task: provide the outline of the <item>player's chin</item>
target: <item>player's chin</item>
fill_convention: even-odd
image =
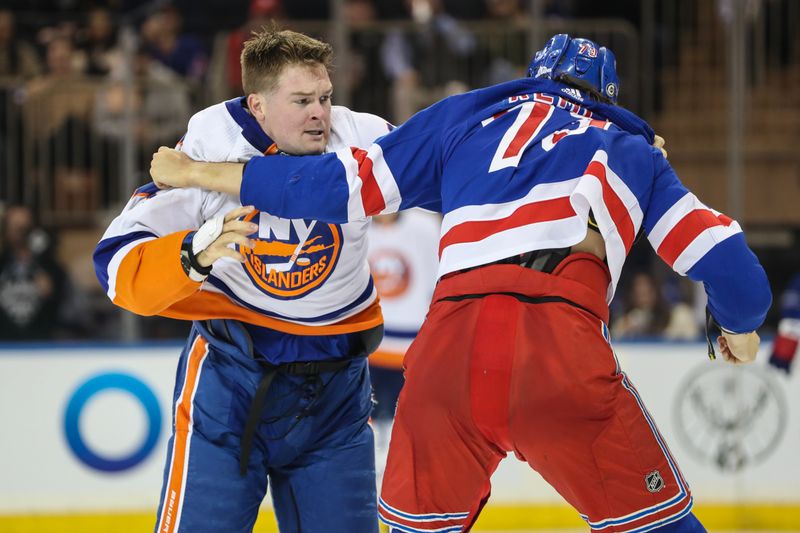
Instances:
[[[309,135],[302,144],[301,149],[302,153],[296,155],[309,155],[320,154],[324,152],[327,145],[327,137],[321,135],[319,136],[311,136]]]

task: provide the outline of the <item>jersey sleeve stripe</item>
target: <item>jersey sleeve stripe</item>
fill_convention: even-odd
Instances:
[[[363,219],[367,216],[365,212],[362,197],[362,192],[363,182],[359,177],[359,163],[355,156],[354,151],[349,148],[344,148],[336,151],[335,153],[343,167],[344,177],[347,183],[349,197],[347,208],[347,216],[350,221]]]
[[[361,198],[364,211],[367,216],[371,216],[380,213],[386,206],[383,196],[377,181],[373,172],[373,161],[368,155],[367,151],[357,148],[352,148],[352,153],[359,166],[358,175],[362,182],[361,189]]]
[[[155,234],[148,232],[140,231],[101,240],[93,256],[94,265],[98,279],[112,302],[116,294],[115,288],[119,265],[129,251],[139,244],[156,238]]]
[[[648,238],[654,250],[658,250],[664,239],[680,220],[684,218],[687,214],[696,209],[705,209],[706,207],[698,200],[694,194],[688,192],[678,200],[661,216],[653,227],[648,233]]]
[[[796,339],[800,339],[800,319],[787,317],[780,320],[778,327],[778,333],[783,336],[791,337]]]
[[[603,160],[595,160],[590,163],[584,174],[595,178],[601,183],[602,189],[603,202],[607,208],[610,215],[624,244],[626,253],[629,251],[635,238],[636,231],[628,209],[615,188],[611,184],[609,178],[610,170]]]
[[[369,148],[368,156],[373,162],[373,172],[380,190],[385,207],[382,211],[384,213],[390,213],[399,210],[402,199],[397,183],[393,174],[383,156],[381,145],[375,144]]]
[[[109,265],[114,256],[121,250],[119,249],[129,243],[143,239],[156,237],[152,232],[139,231],[102,239],[98,244],[93,254],[93,262],[98,279],[103,287],[104,291],[108,292],[108,282],[109,276],[108,271]]]
[[[732,222],[729,218],[725,222],[707,209],[693,209],[686,214],[678,221],[672,227],[663,239],[657,249],[657,253],[665,262],[674,268],[676,260],[699,235],[710,228],[717,226],[729,227]]]
[[[742,231],[738,224],[733,222],[730,226],[720,225],[707,228],[700,233],[689,243],[685,247],[679,254],[671,265],[674,270],[681,275],[685,275],[697,262],[719,243]],[[659,254],[663,259],[664,257],[659,250]]]
[[[201,283],[190,279],[182,268],[180,260],[180,249],[184,239],[190,231],[181,231],[153,239],[149,239],[130,244],[131,248],[127,250],[118,265],[115,279],[113,303],[137,314],[149,316],[159,314],[175,302],[190,296],[200,288]]]

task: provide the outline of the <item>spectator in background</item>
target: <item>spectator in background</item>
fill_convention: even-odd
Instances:
[[[203,80],[208,66],[208,58],[200,40],[193,36],[181,33],[182,25],[182,16],[175,7],[168,6],[153,15],[146,20],[141,29],[141,35],[150,54],[156,59],[180,75],[194,82],[199,82]]]
[[[23,105],[23,119],[32,143],[34,159],[42,163],[35,168],[39,176],[27,176],[26,179],[33,179],[42,187],[52,187],[51,193],[57,209],[83,211],[94,208],[96,197],[95,172],[91,165],[90,118],[96,84],[78,72],[76,65],[78,63],[70,37],[57,34],[47,46],[47,72],[42,76],[34,79],[25,87]]]
[[[109,8],[97,7],[88,12],[86,27],[79,30],[76,37],[77,48],[82,56],[84,74],[92,76],[106,76],[121,62],[120,54],[117,44],[117,34]]]
[[[33,79],[25,88],[25,106],[28,113],[28,128],[36,138],[50,137],[66,127],[68,122],[85,122],[90,110],[93,97],[93,87],[77,70],[76,66],[79,62],[71,40],[65,36],[56,36],[48,43],[46,51],[46,70],[43,75]]]
[[[485,11],[484,0],[443,0],[445,10],[456,18],[461,19],[480,19],[485,17]]]
[[[694,314],[690,306],[681,301],[671,306],[665,299],[654,279],[649,273],[639,272],[633,277],[624,314],[612,322],[611,331],[615,339],[629,339],[659,337],[676,340],[685,340],[696,339],[700,333],[694,318]]]
[[[16,38],[15,33],[15,17],[13,11],[6,9],[0,9],[0,80],[9,79],[15,79],[28,80],[38,75],[41,70],[41,64],[35,50],[31,44]]]
[[[481,81],[483,85],[492,85],[515,79],[524,76],[530,53],[528,49],[527,42],[530,31],[530,20],[525,11],[521,0],[485,0],[485,4],[487,16],[498,28],[502,28],[500,34],[495,36],[482,46],[489,48],[484,52],[487,64],[483,67],[486,71]]]
[[[44,232],[35,229],[32,210],[23,206],[10,206],[2,218],[2,242],[0,250],[0,341],[38,340],[52,339],[54,334],[65,290],[65,273],[49,253],[47,246],[48,240]]]
[[[125,84],[118,72],[113,72],[111,77],[97,92],[94,106],[93,121],[94,130],[101,136],[108,155],[103,175],[107,181],[106,188],[109,200],[121,197],[119,191],[114,190],[119,174],[120,155],[123,144],[129,135],[133,136],[139,158],[146,157],[159,145],[174,145],[181,139],[191,112],[189,88],[183,79],[171,70],[152,58],[146,50],[140,49],[135,56],[131,101],[127,101]],[[133,116],[133,132],[129,131],[127,120],[129,106]]]
[[[251,0],[249,7],[247,20],[242,26],[228,33],[222,33],[215,38],[214,49],[209,76],[211,83],[221,83],[222,87],[215,87],[214,101],[225,100],[244,94],[244,90],[242,86],[242,73],[240,58],[245,41],[249,39],[253,33],[267,26],[270,22],[284,20],[282,0]]]
[[[39,75],[41,71],[41,63],[34,47],[29,43],[18,38],[15,34],[15,18],[14,11],[7,9],[0,9],[0,154],[0,175],[5,186],[10,187],[4,190],[22,190],[25,177],[17,170],[19,161],[23,159],[23,149],[22,142],[23,134],[19,108],[16,106],[19,93],[19,85]]]
[[[344,0],[344,15],[351,30],[350,37],[350,55],[347,75],[342,77],[345,85],[345,90],[349,92],[352,102],[357,103],[359,110],[387,117],[390,113],[388,97],[390,83],[382,66],[381,49],[385,33],[374,25],[378,17],[378,7],[375,0]]]
[[[793,277],[781,297],[781,317],[778,326],[778,331],[774,341],[769,363],[775,367],[789,373],[797,351],[800,338],[800,274]]]
[[[153,59],[145,50],[140,49],[135,56],[134,71],[134,92],[132,102],[135,124],[134,134],[137,143],[148,155],[154,146],[177,143],[182,135],[190,114],[190,101],[188,88],[182,79],[172,71]],[[94,109],[94,124],[97,131],[107,137],[122,140],[128,133],[125,128],[126,107],[123,80],[115,73],[104,87],[98,92]]]
[[[445,11],[441,0],[406,0],[407,13],[417,24],[409,31],[395,30],[388,33],[381,48],[382,64],[387,77],[391,80],[392,118],[397,123],[402,123],[418,110],[447,96],[468,90],[469,61],[476,48],[476,37]]]

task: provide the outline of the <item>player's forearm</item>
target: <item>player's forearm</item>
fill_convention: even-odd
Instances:
[[[743,333],[756,330],[762,324],[771,305],[772,299],[770,287],[765,273],[755,256],[746,245],[742,234],[738,234],[719,243],[687,273],[692,280],[703,282],[708,298],[708,306],[715,319],[725,330],[735,333]]]
[[[189,167],[188,178],[191,185],[197,187],[208,190],[215,191],[238,197],[242,182],[242,174],[244,165],[240,163],[216,163],[196,162],[191,163]]]
[[[367,216],[363,209],[350,212],[351,195],[361,198],[360,189],[349,188],[347,171],[333,153],[320,156],[287,157],[283,156],[254,157],[248,163],[240,180],[241,184],[240,200],[243,205],[252,205],[257,209],[282,218],[310,218],[329,223],[343,223]],[[358,167],[354,164],[350,172],[357,172]]]
[[[108,280],[108,295],[116,305],[140,315],[147,316],[156,315],[176,302],[181,300],[196,292],[201,284],[190,279],[183,270],[180,261],[180,251],[183,240],[188,232],[182,231],[141,243],[126,252],[120,251],[125,254],[114,269],[109,269],[106,261],[99,259],[109,255],[105,242],[101,241],[95,254],[95,265],[99,277],[107,276],[114,278]]]

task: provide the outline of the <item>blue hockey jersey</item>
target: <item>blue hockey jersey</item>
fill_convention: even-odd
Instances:
[[[704,283],[712,314],[723,328],[736,332],[752,331],[761,325],[772,300],[764,270],[746,244],[739,224],[705,205],[683,185],[659,150],[651,147],[653,132],[645,122],[624,109],[593,102],[587,94],[556,82],[526,78],[448,98],[420,112],[366,150],[351,148],[316,157],[256,157],[244,169],[240,202],[281,217],[310,217],[337,223],[418,206],[444,213],[439,248],[439,276],[533,250],[573,246],[585,238],[590,210],[604,238],[611,278],[607,296],[611,301],[624,261],[641,228],[658,255],[678,273]]]

